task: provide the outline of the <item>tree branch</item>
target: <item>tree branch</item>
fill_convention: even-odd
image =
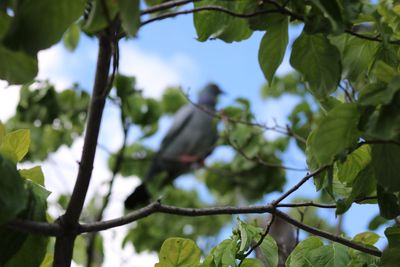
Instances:
[[[204,6],[191,9],[177,11],[175,12],[171,12],[154,17],[144,21],[141,24],[141,26],[151,23],[155,21],[161,20],[178,16],[178,15],[182,15],[195,13],[205,11],[217,11],[228,14],[235,17],[244,18],[250,18],[252,17],[270,13],[281,13],[283,12],[279,9],[273,10],[265,10],[249,13],[238,13],[222,7],[221,6],[207,5],[208,6]]]
[[[149,14],[167,10],[168,9],[184,5],[196,1],[194,0],[178,0],[176,1],[170,1],[157,5],[153,6],[142,11],[141,10],[141,15]]]
[[[272,205],[275,206],[276,206],[285,199],[291,194],[296,191],[306,182],[311,178],[319,174],[325,170],[328,166],[324,166],[310,173],[303,178],[295,185],[285,193],[280,196],[277,200],[273,201]]]
[[[101,207],[94,221],[101,221],[103,218],[103,214],[109,203],[111,195],[114,182],[118,172],[120,171],[123,162],[124,156],[124,152],[126,147],[129,129],[129,126],[125,122],[123,113],[121,115],[121,119],[123,126],[123,143],[117,155],[116,156],[116,160],[112,171],[112,175],[109,181],[107,194],[103,198],[103,202]],[[88,245],[86,251],[87,257],[87,261],[86,266],[91,267],[93,262],[94,254],[94,249],[96,238],[96,233],[92,233],[89,237]]]
[[[104,31],[99,38],[99,48],[95,79],[89,111],[82,154],[77,177],[73,192],[65,214],[59,218],[58,222],[63,230],[63,234],[56,239],[54,259],[53,266],[62,267],[66,267],[70,266],[72,255],[74,242],[76,235],[76,230],[79,225],[78,220],[80,216],[91,178],[94,160],[100,128],[101,120],[105,103],[105,93],[107,89],[109,72],[112,53],[111,45],[112,40],[108,31]]]
[[[335,242],[340,243],[354,249],[379,257],[381,256],[381,252],[364,246],[346,239],[307,225],[296,220],[284,213],[278,210],[272,204],[261,206],[239,207],[232,207],[228,206],[224,207],[198,208],[181,208],[172,206],[164,205],[157,201],[145,207],[135,211],[125,216],[115,219],[101,222],[97,222],[86,224],[82,224],[79,230],[79,233],[100,231],[128,224],[148,216],[155,213],[162,213],[192,217],[216,215],[230,215],[234,214],[269,213],[274,214],[291,224],[303,230],[313,234]]]

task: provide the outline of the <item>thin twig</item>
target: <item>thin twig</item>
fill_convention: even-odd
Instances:
[[[275,206],[285,199],[291,194],[296,191],[306,182],[311,178],[319,174],[325,170],[328,166],[324,166],[310,173],[303,178],[295,185],[290,189],[279,197],[277,200],[273,201],[272,205]]]
[[[141,10],[141,15],[149,14],[167,10],[168,9],[181,6],[195,1],[196,0],[178,0],[176,1],[170,1],[157,5],[150,7],[142,11]]]

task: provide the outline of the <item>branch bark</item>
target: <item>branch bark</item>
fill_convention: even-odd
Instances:
[[[105,93],[107,89],[111,58],[112,56],[112,39],[109,31],[104,31],[99,37],[99,47],[95,79],[91,101],[89,108],[89,112],[82,154],[79,167],[77,178],[72,195],[65,214],[59,218],[58,223],[62,229],[62,233],[58,236],[56,240],[53,266],[62,267],[66,267],[70,266],[73,250],[74,241],[79,227],[78,221],[82,210],[92,174],[93,164],[95,156],[101,121],[106,98]]]

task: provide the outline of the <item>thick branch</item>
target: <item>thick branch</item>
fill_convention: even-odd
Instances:
[[[93,165],[100,128],[101,120],[105,103],[105,96],[104,92],[106,92],[108,83],[108,77],[112,53],[111,44],[111,40],[109,34],[102,33],[99,38],[99,48],[95,79],[89,111],[88,119],[82,154],[79,167],[77,178],[72,195],[65,214],[59,220],[60,225],[63,229],[63,235],[58,237],[56,240],[53,266],[61,267],[70,266],[72,255],[74,242],[76,235],[76,229],[78,226],[78,220],[82,210],[92,174]]]

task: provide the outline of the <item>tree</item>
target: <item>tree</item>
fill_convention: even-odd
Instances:
[[[101,264],[102,257],[100,231],[135,222],[124,242],[132,242],[137,249],[160,249],[160,266],[276,266],[278,262],[277,244],[269,233],[275,220],[284,221],[312,235],[298,243],[287,259],[285,266],[397,266],[399,251],[399,228],[395,224],[385,229],[389,247],[382,251],[373,246],[380,237],[372,231],[361,233],[351,238],[330,232],[331,226],[315,221],[316,209],[335,209],[337,215],[344,216],[353,203],[378,205],[381,214],[370,224],[373,229],[382,224],[393,224],[400,213],[399,193],[400,189],[400,126],[399,43],[400,2],[392,0],[371,1],[221,0],[177,0],[173,1],[149,0],[95,0],[86,2],[81,0],[26,0],[22,1],[3,1],[0,6],[0,40],[0,78],[12,84],[21,84],[21,98],[14,117],[0,126],[0,198],[1,266],[70,266],[74,247],[79,241],[87,242],[87,267]],[[142,177],[153,151],[140,142],[157,132],[160,116],[174,112],[189,99],[182,96],[176,88],[170,88],[160,101],[141,96],[134,79],[118,72],[119,53],[118,46],[121,39],[134,37],[143,26],[184,14],[192,14],[199,42],[217,38],[227,43],[247,40],[255,30],[265,32],[259,47],[259,63],[268,83],[262,89],[265,97],[275,97],[291,93],[302,100],[291,112],[289,125],[266,125],[254,121],[249,101],[243,98],[213,115],[224,123],[219,145],[229,146],[235,153],[231,162],[214,162],[197,173],[216,197],[217,203],[209,208],[197,198],[195,193],[166,186],[163,199],[113,220],[102,220],[104,210],[108,203],[116,174]],[[34,81],[38,70],[37,53],[63,39],[67,48],[73,50],[78,42],[80,33],[97,38],[99,47],[94,85],[90,96],[77,85],[60,93],[48,82]],[[65,214],[53,221],[46,216],[48,191],[43,187],[44,178],[40,167],[17,169],[17,163],[26,160],[42,160],[63,144],[71,145],[75,138],[84,133],[84,144],[73,195],[61,197],[59,203],[65,205]],[[119,150],[110,157],[109,164],[112,174],[109,193],[101,197],[101,203],[86,222],[79,222],[83,212],[93,208],[83,206],[91,178],[102,116],[107,100],[120,107],[120,122],[123,127],[124,142]],[[292,139],[307,157],[308,173],[273,202],[249,205],[259,200],[267,193],[283,189],[287,167],[282,164],[282,156]],[[193,229],[185,236],[192,239],[215,235],[230,219],[232,214],[263,214],[255,220],[238,221],[231,237],[215,245],[200,264],[201,252],[193,240],[180,238],[167,239],[160,248],[160,242],[188,225]],[[290,63],[297,71],[284,77],[275,77],[275,73],[287,50],[289,25],[303,25],[302,31],[293,44],[290,52]],[[311,178],[321,195],[320,199],[285,203],[288,197],[299,190]],[[143,134],[135,143],[128,143],[129,130],[137,126]],[[268,141],[263,134],[267,130],[281,133],[283,137]],[[284,207],[299,211],[300,217],[284,212]],[[169,219],[171,215],[187,216],[179,221]],[[265,223],[266,213],[271,214],[270,223]],[[213,228],[206,224],[213,215]],[[258,258],[251,258],[252,252],[257,249]],[[55,243],[49,242],[49,236],[55,237]],[[151,233],[150,229],[164,230]],[[326,244],[322,238],[333,242]]]

